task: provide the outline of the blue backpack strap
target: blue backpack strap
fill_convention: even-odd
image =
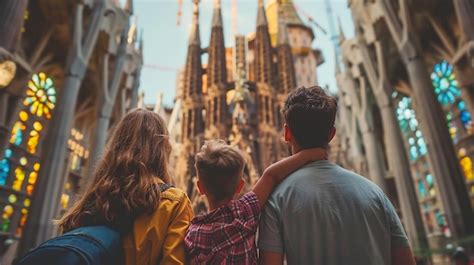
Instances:
[[[167,183],[162,183],[164,184],[160,184],[158,185],[160,192],[163,192],[172,187],[174,187],[174,185]]]

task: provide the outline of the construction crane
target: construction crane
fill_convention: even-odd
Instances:
[[[336,30],[335,22],[335,18],[330,1],[331,0],[326,0],[325,3],[326,7],[326,11],[328,18],[329,28],[330,34],[330,38],[333,43],[333,44],[335,51],[335,56],[336,62],[335,62],[339,67],[343,67],[343,66],[340,47],[339,38],[340,37]],[[341,24],[339,20],[339,25],[341,28]],[[342,29],[339,30],[342,31]]]
[[[300,8],[295,2],[294,5],[298,13],[302,14],[305,18],[306,17],[309,22],[310,23],[320,30],[324,35],[327,35],[327,31],[318,23],[316,21],[311,15],[304,11],[304,9]]]
[[[176,22],[178,27],[179,26],[181,25],[182,12],[183,6],[183,0],[177,0],[178,2],[177,20]]]

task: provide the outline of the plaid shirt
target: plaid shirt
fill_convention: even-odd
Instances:
[[[208,213],[196,217],[192,220],[185,239],[185,245],[190,258],[191,264],[235,264],[252,265],[257,264],[257,249],[255,243],[255,237],[259,221],[259,215],[260,211],[256,195],[252,192],[248,192],[239,199],[235,200]]]

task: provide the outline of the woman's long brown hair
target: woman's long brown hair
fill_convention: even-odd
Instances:
[[[65,232],[81,226],[96,225],[107,225],[122,232],[128,230],[134,219],[140,215],[153,212],[156,208],[160,199],[160,191],[156,186],[158,177],[166,183],[169,182],[168,167],[168,160],[171,149],[168,136],[168,132],[163,119],[158,115],[150,111],[142,109],[135,109],[129,113],[117,124],[107,144],[103,155],[96,165],[92,180],[82,196],[58,222],[61,230]]]

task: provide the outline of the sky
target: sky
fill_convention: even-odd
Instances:
[[[174,100],[177,75],[177,70],[184,65],[187,49],[187,44],[192,17],[192,0],[183,0],[181,23],[177,26],[178,0],[134,0],[134,6],[138,29],[143,30],[144,48],[144,66],[142,70],[140,90],[145,93],[145,104],[155,104],[159,93],[163,93],[165,105],[172,106]],[[327,14],[325,0],[293,0],[296,5],[329,32],[325,35],[321,30],[313,27],[316,36],[312,46],[321,50],[325,59],[324,63],[318,67],[317,72],[319,85],[329,87],[331,91],[336,91],[336,86],[333,43],[329,31],[329,18]],[[238,5],[237,26],[237,33],[246,35],[251,32],[255,31],[257,8],[258,0],[237,0]],[[346,37],[354,36],[354,31],[351,14],[346,0],[328,0],[332,8],[337,32],[339,21]],[[201,0],[200,9],[200,23],[201,43],[203,48],[209,45],[213,5],[213,0]],[[232,42],[231,21],[231,0],[222,0],[222,11],[226,46],[231,46]],[[309,20],[300,13],[300,17],[305,21]],[[265,4],[269,0],[264,0]]]

